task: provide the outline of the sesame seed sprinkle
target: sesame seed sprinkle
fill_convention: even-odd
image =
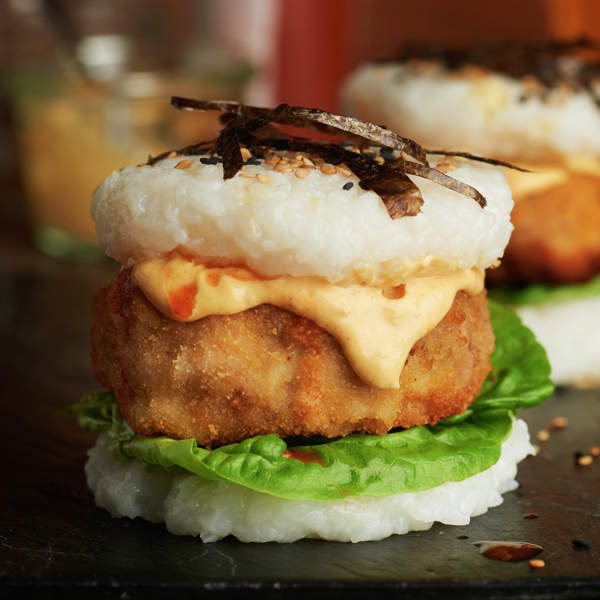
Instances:
[[[566,427],[568,423],[568,419],[566,417],[562,416],[558,416],[558,417],[553,418],[551,423],[552,427],[557,429],[561,429]]]
[[[550,433],[547,429],[543,429],[537,432],[537,439],[542,442],[547,442],[550,437]]]
[[[188,168],[192,165],[192,161],[188,159],[178,162],[175,166],[175,168],[180,170],[184,170]]]
[[[351,190],[354,185],[354,183],[350,181],[350,182],[345,183],[342,188],[345,191]]]
[[[535,569],[540,568],[544,568],[545,566],[545,561],[541,559],[530,559],[529,562],[530,567]]]
[[[271,178],[268,176],[262,173],[258,173],[256,177],[259,182],[264,184],[268,184],[271,182]]]

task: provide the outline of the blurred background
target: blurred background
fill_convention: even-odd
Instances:
[[[169,107],[169,96],[178,95],[209,99],[233,99],[269,107],[280,102],[338,110],[339,87],[347,74],[363,60],[392,57],[399,45],[409,42],[433,42],[456,46],[484,40],[559,38],[572,38],[583,34],[600,38],[600,0],[504,0],[500,3],[469,0],[0,0],[0,182],[4,189],[0,207],[3,265],[10,264],[25,251],[61,259],[96,260],[100,258],[89,213],[89,199],[96,184],[115,168],[144,162],[147,155],[215,136],[217,129],[216,114],[179,112]]]

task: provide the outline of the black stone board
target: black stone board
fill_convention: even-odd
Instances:
[[[91,320],[91,295],[115,273],[113,266],[60,263],[26,253],[5,263],[0,273],[0,361],[2,378],[0,454],[6,472],[0,483],[0,588],[8,597],[153,599],[162,598],[223,597],[235,592],[236,597],[285,597],[337,598],[372,597],[519,598],[600,598],[600,459],[588,467],[577,467],[573,455],[600,443],[600,391],[559,390],[547,404],[521,414],[529,423],[533,434],[557,416],[566,416],[570,422],[565,429],[553,432],[538,456],[522,462],[519,473],[520,489],[505,495],[504,503],[463,527],[436,525],[430,530],[368,543],[347,544],[310,540],[289,544],[242,544],[231,538],[207,545],[196,539],[169,535],[162,526],[138,520],[114,519],[96,506],[86,488],[83,470],[86,450],[95,438],[57,413],[95,385],[88,356],[88,336]],[[532,571],[527,562],[503,563],[482,557],[473,542],[492,539],[526,541],[542,545],[545,568]],[[590,549],[574,549],[572,539],[587,540]],[[523,518],[532,512],[539,516],[534,519]]]

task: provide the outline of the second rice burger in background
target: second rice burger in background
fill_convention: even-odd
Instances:
[[[586,40],[571,42],[534,42],[486,44],[458,50],[419,46],[404,49],[396,60],[365,65],[354,73],[344,89],[344,103],[348,113],[377,122],[415,138],[430,148],[459,149],[500,158],[531,170],[527,173],[511,170],[507,174],[515,203],[512,219],[515,229],[500,268],[489,272],[487,281],[500,289],[493,291],[498,299],[514,306],[527,325],[531,327],[547,350],[555,383],[600,384],[600,57],[597,46]]]
[[[512,201],[502,168],[461,157],[427,155],[421,146],[380,127],[338,115],[284,105],[271,110],[226,103],[178,99],[173,102],[180,108],[222,110],[225,125],[218,139],[154,157],[145,164],[112,173],[96,190],[91,208],[99,237],[110,255],[124,265],[119,275],[95,300],[92,356],[95,374],[107,391],[88,393],[74,409],[80,424],[101,434],[85,468],[97,504],[115,515],[164,521],[172,533],[198,535],[208,542],[231,534],[244,541],[291,541],[308,536],[343,541],[373,540],[431,526],[434,521],[458,525],[502,502],[501,494],[515,487],[516,464],[532,451],[526,426],[515,411],[539,403],[552,392],[545,352],[512,312],[486,301],[483,270],[498,259],[509,239]],[[298,128],[320,130],[328,139],[298,138]],[[295,126],[293,136],[280,126]]]

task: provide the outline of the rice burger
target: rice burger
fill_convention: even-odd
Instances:
[[[516,464],[532,451],[525,423],[517,418],[517,409],[537,404],[552,392],[545,352],[513,313],[486,301],[483,270],[498,259],[510,236],[511,195],[502,169],[480,160],[429,154],[419,145],[375,125],[321,111],[283,105],[272,110],[220,102],[205,102],[174,98],[177,107],[222,111],[224,126],[218,139],[151,158],[146,164],[111,173],[95,191],[91,207],[99,238],[109,254],[124,265],[120,273],[95,299],[91,355],[96,376],[105,390],[87,394],[73,410],[81,425],[101,434],[85,468],[97,504],[115,515],[165,522],[169,531],[213,541],[231,534],[243,541],[292,541],[305,537],[357,542],[429,528],[434,521],[458,525],[502,502],[501,494],[515,487]]]
[[[344,102],[349,113],[381,123],[414,137],[433,148],[462,149],[501,158],[527,168],[530,172],[508,171],[508,178],[515,203],[512,219],[515,229],[499,269],[489,272],[488,283],[500,289],[494,292],[499,300],[512,304],[548,351],[554,381],[560,384],[600,385],[600,195],[600,58],[597,46],[586,39],[569,42],[520,42],[480,45],[459,50],[420,46],[404,48],[397,60],[361,66],[350,78],[344,89]]]

